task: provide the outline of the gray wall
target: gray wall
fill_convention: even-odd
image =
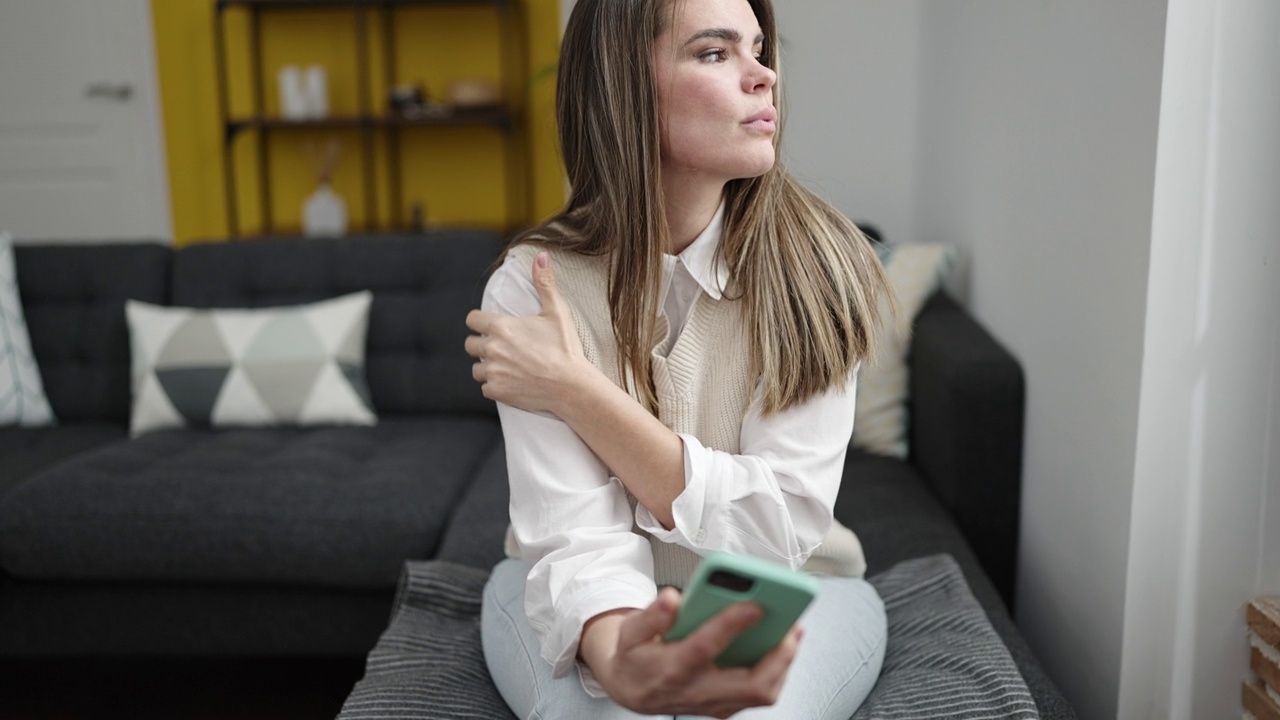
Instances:
[[[1023,362],[1029,381],[1017,608],[1018,622],[1042,661],[1084,718],[1116,717],[1148,265],[1165,16],[1164,0],[1080,0],[1052,3],[1011,0],[926,3],[921,19],[921,92],[916,206],[919,240],[959,243],[967,256],[966,303]]]
[[[1023,361],[1029,379],[1018,619],[1034,649],[1084,717],[1115,717],[1119,683],[1145,308],[1165,16],[1164,0],[1029,3],[1021,0],[968,0],[964,2],[778,2],[791,111],[788,157],[797,176],[814,181],[847,214],[883,220],[891,240],[955,242],[967,258],[951,285],[975,314]]]
[[[913,207],[918,82],[919,0],[779,0],[775,6],[783,44],[782,69],[785,116],[783,158],[790,170],[811,189],[821,194],[852,219],[875,222],[889,241],[911,241],[916,235]]]

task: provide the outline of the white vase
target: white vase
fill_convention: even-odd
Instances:
[[[307,237],[340,237],[345,235],[347,230],[347,214],[345,202],[331,188],[328,183],[321,183],[317,190],[308,197],[304,204],[302,216],[303,224],[303,234]]]

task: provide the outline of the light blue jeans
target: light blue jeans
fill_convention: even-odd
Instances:
[[[819,576],[820,593],[799,621],[806,631],[778,701],[774,706],[749,709],[733,716],[741,720],[848,720],[871,691],[881,670],[886,644],[886,619],[883,604],[873,587],[863,579]],[[485,589],[482,616],[482,637],[487,666],[500,692],[519,720],[638,720],[656,717],[636,714],[605,698],[593,698],[584,691],[576,671],[557,679],[551,676],[552,667],[540,657],[538,641],[527,621],[524,609],[524,589],[529,566],[523,560],[507,559],[496,566]]]

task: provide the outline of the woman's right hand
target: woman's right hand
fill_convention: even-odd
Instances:
[[[781,644],[751,668],[719,668],[713,661],[738,634],[760,620],[763,611],[754,604],[738,604],[725,609],[681,641],[667,642],[661,638],[674,622],[680,602],[679,592],[665,588],[651,605],[644,610],[607,613],[589,620],[583,631],[580,654],[611,698],[618,704],[641,714],[692,715],[726,718],[746,708],[773,704],[779,695],[803,631],[794,627]]]

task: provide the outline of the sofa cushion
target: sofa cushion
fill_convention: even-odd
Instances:
[[[196,307],[259,307],[310,302],[367,289],[375,293],[369,323],[366,370],[375,410],[380,418],[389,414],[444,412],[480,413],[496,418],[494,404],[485,398],[471,376],[471,360],[464,351],[466,312],[479,307],[485,279],[503,244],[499,235],[481,231],[444,231],[422,235],[279,240],[227,245],[200,245],[183,248],[175,256],[173,304]]]
[[[507,472],[505,446],[499,442],[480,467],[463,495],[454,507],[446,530],[434,558],[488,570],[505,558],[504,544],[509,521],[509,508],[510,496]]]
[[[862,543],[868,560],[868,575],[880,572],[907,559],[942,553],[952,556],[963,570],[976,597],[990,611],[1006,612],[1003,604],[972,550],[952,518],[929,489],[914,467],[900,460],[858,450],[850,450],[847,456],[842,482],[835,508],[835,515],[855,532]]]
[[[942,553],[950,555],[963,571],[970,591],[983,607],[991,623],[1005,644],[1036,699],[1043,717],[1074,718],[1074,713],[1038,662],[1016,627],[1000,595],[951,515],[943,507],[914,467],[896,459],[854,450],[847,457],[842,484],[835,508],[835,515],[856,532],[864,547],[868,561],[868,575],[879,573],[900,562],[913,558]]]
[[[200,309],[157,306],[132,300],[125,305],[133,352],[133,406],[130,428],[132,435],[169,427],[244,427],[376,424],[365,380],[365,343],[371,294],[366,291],[315,303],[273,308]]]
[[[941,554],[904,561],[869,579],[884,601],[888,624],[888,641],[880,678],[852,720],[911,720],[922,718],[1037,720],[1041,717],[1028,687],[1003,642],[970,592],[962,571],[949,555]]]
[[[109,443],[127,440],[127,435],[123,426],[106,423],[69,424],[51,428],[0,428],[0,506],[4,505],[7,491],[29,477],[87,451]]]
[[[16,245],[15,260],[26,321],[48,399],[59,422],[103,421],[127,425],[130,405],[130,349],[124,311],[126,298],[159,304],[167,302],[172,249],[155,243],[131,244],[63,245]]]
[[[404,558],[432,558],[452,507],[501,435],[496,421],[451,417],[391,420],[372,428],[268,429],[214,431],[181,430],[160,431],[90,452],[29,479],[9,492],[0,506],[0,566],[18,578],[73,580],[172,580],[319,585],[358,588],[394,586]]]

